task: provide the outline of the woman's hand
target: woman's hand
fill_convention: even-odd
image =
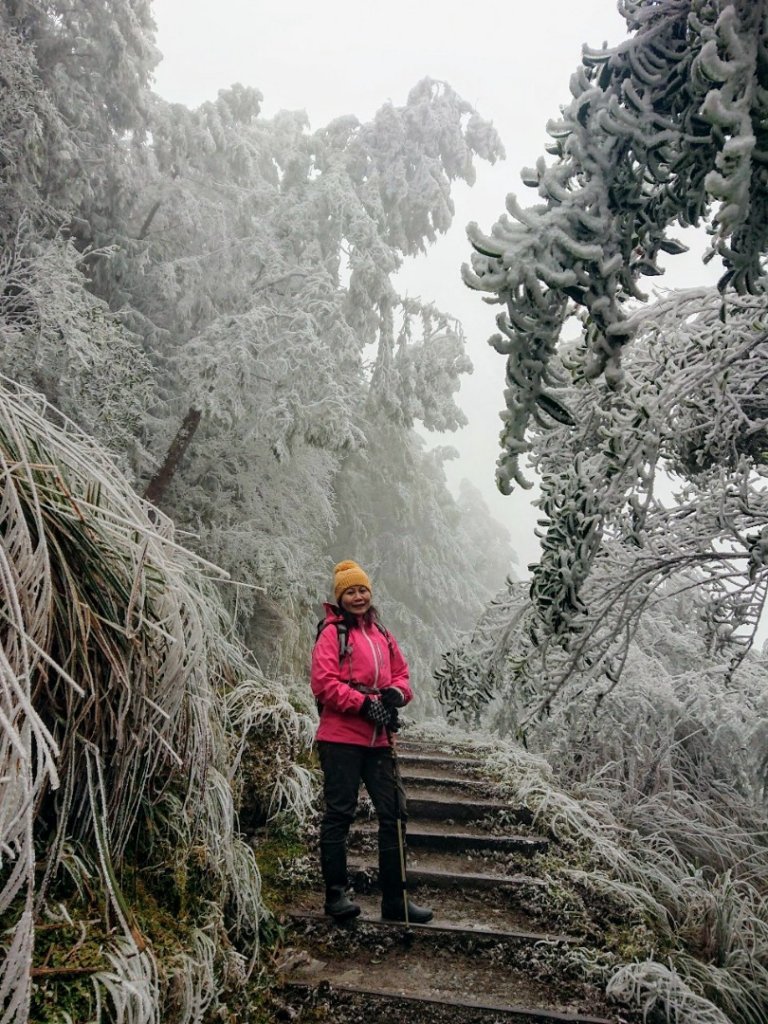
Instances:
[[[403,706],[406,702],[405,696],[400,689],[393,685],[385,688],[381,691],[381,701],[390,708],[398,708]]]
[[[380,727],[388,725],[390,717],[390,710],[382,701],[377,698],[366,697],[361,708],[361,713],[366,719]]]

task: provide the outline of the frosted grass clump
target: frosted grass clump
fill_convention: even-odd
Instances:
[[[579,890],[607,896],[613,905],[625,908],[628,919],[644,922],[668,961],[659,962],[650,948],[645,961],[622,964],[612,972],[603,965],[595,970],[608,981],[607,994],[642,1008],[645,1013],[657,1008],[679,1024],[727,1021],[742,1024],[761,1024],[768,995],[768,859],[762,839],[767,823],[756,807],[742,803],[730,819],[710,801],[681,790],[686,780],[677,778],[680,791],[673,789],[638,811],[632,795],[615,780],[605,786],[599,776],[565,790],[547,760],[500,741],[487,753],[486,766],[505,795],[530,808],[539,827],[548,829],[582,866],[559,868],[559,877],[577,884]]]
[[[607,993],[615,998],[640,1005],[646,1015],[657,1008],[666,1014],[668,1020],[672,1019],[682,1024],[731,1024],[731,1019],[708,1000],[696,994],[674,969],[653,960],[626,966],[617,972],[608,985]]]
[[[100,945],[92,978],[95,996],[88,1013],[128,1024],[151,1024],[163,1018],[163,1002],[172,987],[178,1020],[198,1020],[198,1010],[216,997],[223,974],[245,978],[256,959],[259,921],[264,913],[254,852],[236,837],[231,782],[241,740],[225,710],[227,696],[246,677],[259,680],[259,673],[233,641],[212,582],[221,572],[175,543],[171,523],[140,499],[101,449],[71,425],[52,426],[45,401],[0,379],[0,576],[4,593],[5,642],[0,657],[0,909],[3,923],[0,987],[4,1002],[3,1024],[20,1024],[28,1019],[32,995],[30,976],[36,922],[65,914],[77,921],[87,897],[89,917],[107,915],[99,926],[110,937]],[[183,891],[183,872],[197,871],[202,882],[178,924],[175,939],[183,948],[187,930],[195,967],[187,981],[172,982],[193,963],[150,943],[123,888],[130,871],[141,869],[144,886],[154,879],[158,893]],[[259,741],[280,748],[281,733],[291,732],[297,746],[306,741],[307,727],[286,702],[271,697],[269,684],[260,679],[249,691]],[[292,792],[293,809],[306,814],[307,786]],[[231,941],[239,943],[242,968],[232,972]],[[209,935],[215,948],[201,957],[200,934]],[[269,702],[270,729],[259,718],[259,704]],[[225,904],[233,907],[232,919],[222,917]]]
[[[301,822],[311,813],[317,789],[316,775],[311,769],[296,763],[298,756],[312,746],[316,722],[316,714],[309,704],[305,693],[292,693],[288,680],[281,690],[259,677],[246,677],[225,696],[224,709],[232,734],[240,738],[229,772],[230,780],[234,780],[253,737],[272,736],[275,749],[269,752],[273,762],[269,780],[271,787],[267,804],[267,814],[270,819],[281,813],[287,813]]]

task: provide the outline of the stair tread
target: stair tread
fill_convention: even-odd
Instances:
[[[479,1011],[485,1010],[524,1020],[569,1024],[613,1024],[610,1019],[581,1012],[578,1006],[554,1006],[550,986],[542,980],[527,976],[524,970],[510,970],[501,975],[495,965],[474,963],[470,971],[457,969],[456,958],[428,959],[420,955],[416,964],[407,949],[393,949],[360,965],[351,964],[348,958],[309,959],[282,973],[283,980],[295,985],[303,983],[311,988],[327,981],[335,990],[362,995],[367,1001],[377,997],[419,1005],[427,1004]],[[489,998],[490,990],[496,995]]]
[[[427,766],[446,763],[457,766],[474,767],[480,767],[483,763],[480,759],[463,757],[457,757],[450,754],[428,754],[405,752],[398,752],[397,757],[399,761],[415,765],[420,765]]]
[[[476,922],[456,922],[440,916],[437,910],[433,919],[428,924],[411,924],[410,927],[423,932],[440,932],[471,937],[494,939],[498,941],[513,940],[530,943],[577,943],[581,941],[578,937],[569,935],[509,928],[492,928],[488,923]],[[367,904],[365,897],[355,893],[354,901],[362,906],[362,913],[350,923],[351,927],[360,924],[386,930],[396,930],[403,928],[403,923],[382,920],[378,912],[378,897],[368,897]],[[290,909],[286,912],[292,919],[326,923],[331,927],[337,926],[322,910],[301,908]]]
[[[430,878],[436,883],[453,879],[469,887],[479,882],[497,885],[527,885],[539,888],[546,888],[546,883],[542,879],[519,872],[496,871],[488,870],[488,864],[481,862],[482,870],[467,871],[460,861],[466,864],[466,859],[444,854],[421,857],[409,852],[408,875],[410,883],[430,884]],[[350,873],[376,874],[378,870],[376,854],[370,859],[362,859],[350,863]]]
[[[428,787],[414,786],[409,783],[407,787],[408,805],[417,800],[427,800],[437,803],[445,804],[448,810],[452,804],[475,806],[482,809],[512,811],[516,809],[513,805],[488,797],[484,798],[467,792],[448,793],[438,787]]]
[[[412,840],[418,837],[443,837],[459,839],[469,841],[476,840],[481,843],[491,840],[537,844],[548,842],[547,836],[541,835],[517,834],[506,832],[499,834],[477,829],[468,829],[449,825],[445,822],[438,822],[424,821],[409,817],[407,828],[407,837]],[[351,835],[376,835],[379,827],[375,821],[369,822],[355,822],[351,830]]]
[[[446,789],[451,787],[468,792],[486,791],[491,784],[486,780],[465,776],[449,776],[437,774],[421,774],[405,766],[401,766],[401,775],[404,781],[411,785],[432,786]],[[432,771],[428,766],[424,771]]]

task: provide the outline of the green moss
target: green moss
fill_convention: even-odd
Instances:
[[[95,1002],[93,986],[89,978],[80,978],[71,980],[51,981],[44,985],[34,985],[30,1010],[30,1021],[36,1024],[64,1024],[70,1020],[82,1024],[95,1024]]]
[[[277,913],[290,903],[296,895],[305,891],[313,884],[307,869],[307,862],[311,849],[308,835],[294,820],[286,818],[271,824],[269,828],[262,829],[254,840],[253,847],[262,880],[262,894],[265,903],[273,913]]]

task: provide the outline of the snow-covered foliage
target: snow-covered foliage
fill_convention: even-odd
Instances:
[[[510,652],[513,648],[514,635],[529,611],[528,585],[509,579],[506,585],[486,606],[471,631],[466,633],[457,644],[445,652],[435,674],[438,698],[449,713],[449,717],[479,724],[487,715],[488,708],[502,694],[505,701],[513,700],[517,694],[508,692],[506,682]],[[506,714],[505,721],[512,717]]]
[[[768,997],[766,793],[764,657],[750,652],[766,596],[766,413],[763,398],[768,338],[768,310],[761,264],[767,249],[764,178],[766,3],[644,0],[620,4],[633,36],[612,51],[586,51],[560,124],[550,124],[555,162],[523,173],[545,202],[523,210],[514,198],[489,237],[469,228],[477,252],[466,282],[507,304],[491,342],[507,359],[504,425],[497,481],[503,491],[526,484],[519,462],[526,454],[541,480],[540,561],[533,569],[528,597],[513,583],[445,662],[439,681],[441,696],[454,715],[511,736],[548,760],[550,777],[529,770],[523,754],[510,757],[508,781],[556,834],[588,843],[595,857],[581,881],[632,906],[655,942],[606,979],[610,992],[631,999],[648,1014],[678,1021],[761,1022]],[[659,256],[683,251],[670,234],[674,225],[707,227],[725,270],[717,289],[670,293],[644,309],[638,279],[660,274]],[[577,340],[563,340],[563,324],[575,314],[580,330]]]
[[[229,635],[228,623],[209,579],[216,569],[177,545],[170,523],[139,499],[103,451],[69,424],[52,426],[44,403],[4,381],[0,397],[0,444],[3,470],[1,566],[6,616],[2,671],[2,731],[0,735],[0,857],[3,1020],[12,1024],[28,1020],[33,943],[37,926],[81,929],[81,945],[93,964],[94,1008],[109,999],[115,1021],[152,1022],[160,1019],[163,993],[179,997],[174,979],[188,970],[183,937],[177,936],[178,962],[164,950],[166,941],[124,891],[132,872],[141,870],[142,884],[160,907],[187,902],[183,877],[196,863],[200,899],[178,916],[181,932],[207,934],[211,954],[188,980],[190,1004],[178,1006],[178,1020],[199,1020],[193,1006],[216,999],[227,960],[239,959],[247,972],[257,950],[259,920],[264,916],[254,853],[236,836],[232,791],[228,782],[248,735],[266,736],[274,751],[307,749],[311,723],[262,677]],[[299,818],[308,811],[313,790],[297,769],[293,778],[265,780],[262,793],[249,795],[272,813],[287,804]],[[55,986],[55,958],[49,970]],[[248,713],[238,710],[247,696]]]
[[[451,180],[472,180],[474,154],[494,160],[502,151],[496,134],[446,84],[424,80],[401,108],[388,103],[367,125],[347,116],[312,134],[303,115],[283,112],[269,122],[259,117],[260,95],[237,86],[195,111],[154,101],[147,167],[134,163],[138,187],[124,224],[116,225],[115,250],[93,268],[94,286],[142,340],[155,377],[155,399],[137,429],[135,470],[149,497],[199,538],[197,543],[238,579],[257,586],[239,590],[236,610],[247,637],[261,659],[296,668],[302,651],[289,623],[313,618],[315,604],[325,596],[330,569],[329,545],[352,542],[335,528],[339,509],[350,498],[339,483],[346,458],[374,442],[377,418],[384,410],[402,426],[405,442],[416,421],[429,429],[454,429],[464,421],[455,401],[461,375],[471,369],[459,326],[428,304],[399,298],[390,280],[405,256],[423,248],[451,223]]]
[[[5,186],[2,232],[15,231],[19,217],[32,215],[37,226],[48,235],[65,225],[81,250],[97,250],[105,244],[110,226],[121,218],[133,186],[125,171],[127,153],[139,154],[146,139],[150,75],[160,56],[154,45],[150,0],[124,0],[111,4],[31,0],[4,4],[0,13],[0,61],[4,78],[0,108],[3,150],[0,172]]]
[[[573,100],[563,111],[562,123],[550,126],[556,160],[523,175],[547,201],[525,212],[509,201],[519,225],[502,218],[489,240],[469,232],[486,254],[477,256],[467,280],[507,303],[494,344],[508,356],[505,423],[498,477],[502,491],[523,480],[518,460],[525,452],[542,476],[542,556],[532,575],[531,656],[552,695],[574,670],[616,680],[639,617],[664,593],[695,588],[714,648],[728,641],[736,661],[752,640],[766,592],[762,550],[765,421],[761,401],[766,333],[765,290],[759,263],[766,249],[762,148],[765,129],[764,53],[768,32],[766,3],[637,0],[620,4],[633,35],[613,50],[585,50],[582,67],[571,80]],[[720,255],[727,268],[716,292],[675,294],[638,313],[638,277],[658,274],[657,256],[682,248],[667,236],[673,224],[707,225],[713,240],[709,256]],[[576,342],[561,341],[562,323],[576,312],[582,333]],[[666,471],[676,474],[676,496],[665,496]]]
[[[693,607],[707,638],[710,652],[734,666],[752,643],[768,585],[764,557],[766,420],[760,396],[768,343],[768,322],[764,295],[732,299],[726,324],[721,321],[721,298],[716,291],[698,290],[673,294],[631,318],[636,341],[625,359],[625,382],[620,391],[581,380],[558,392],[575,425],[553,424],[536,435],[533,463],[542,475],[542,554],[532,573],[527,652],[521,653],[532,676],[547,679],[547,697],[542,693],[542,709],[574,670],[615,682],[642,614],[676,592],[695,592]]]
[[[385,409],[400,423],[407,447],[414,424],[432,430],[455,429],[464,419],[455,401],[461,375],[471,370],[459,325],[429,304],[399,297],[391,280],[406,256],[422,251],[452,223],[452,182],[474,180],[476,158],[494,161],[504,153],[495,130],[445,83],[424,79],[400,106],[389,102],[366,124],[348,115],[312,132],[302,112],[281,112],[269,121],[260,115],[261,94],[237,84],[195,110],[164,102],[148,89],[156,55],[147,1],[123,0],[106,8],[79,0],[73,5],[26,3],[3,11],[5,80],[20,87],[4,94],[0,110],[13,162],[0,168],[19,223],[29,227],[8,249],[12,312],[40,306],[34,324],[21,317],[2,341],[5,372],[36,389],[112,449],[147,496],[185,530],[189,542],[230,572],[239,585],[229,591],[239,627],[263,663],[294,670],[304,663],[316,603],[326,595],[331,546],[355,542],[337,530],[338,510],[350,497],[337,489],[346,459],[372,442]],[[411,646],[419,647],[419,611],[413,606],[407,619],[416,625]],[[49,273],[54,289],[40,287]]]
[[[620,390],[582,379],[559,389],[561,404],[569,410],[573,426],[553,422],[534,437],[533,463],[542,475],[542,555],[531,576],[531,606],[524,610],[517,652],[518,671],[531,678],[543,711],[574,672],[602,681],[606,689],[615,684],[642,616],[678,593],[691,593],[689,611],[699,624],[710,654],[733,669],[751,645],[763,606],[768,582],[764,563],[766,419],[760,397],[768,334],[764,295],[733,298],[723,324],[721,298],[715,289],[673,293],[631,319],[636,340],[625,358],[625,382]],[[573,342],[555,359],[560,373],[569,359]]]
[[[513,195],[507,199],[507,211],[487,236],[472,224],[468,232],[476,252],[464,278],[471,287],[492,293],[508,308],[496,318],[500,332],[490,342],[507,360],[506,413],[497,481],[506,493],[516,483],[527,486],[518,459],[529,448],[524,431],[545,412],[560,417],[555,394],[560,376],[551,364],[562,324],[572,306],[584,309],[584,347],[573,355],[573,371],[591,380],[602,374],[612,387],[621,379],[620,355],[633,334],[633,323],[627,319],[626,299],[641,298],[639,278],[659,275],[658,253],[680,253],[685,247],[668,235],[675,225],[706,225],[712,235],[711,255],[721,256],[726,268],[719,287],[742,295],[754,292],[762,274],[760,259],[768,247],[768,196],[762,162],[768,139],[765,70],[768,8],[763,0],[623,0],[619,5],[632,36],[612,50],[585,49],[581,68],[571,77],[572,100],[548,127],[554,163],[542,159],[522,177],[545,201],[524,209]]]
[[[759,1021],[766,998],[766,946],[765,896],[768,880],[761,836],[766,828],[765,658],[749,651],[765,599],[765,417],[760,398],[767,338],[764,294],[731,298],[724,324],[720,292],[702,289],[672,294],[633,315],[634,344],[624,355],[624,380],[620,390],[580,378],[566,385],[572,342],[553,358],[563,382],[557,396],[571,423],[553,422],[532,436],[534,464],[542,475],[542,555],[529,586],[513,583],[487,610],[473,634],[450,654],[440,674],[440,695],[458,719],[488,725],[546,756],[560,782],[575,787],[576,802],[563,817],[580,819],[588,796],[615,816],[604,881],[606,890],[633,897],[675,949],[670,964],[655,960],[624,966],[611,981],[610,990],[684,1020]],[[579,834],[596,835],[594,823],[585,822]],[[543,804],[542,815],[548,823],[555,808]],[[590,886],[603,876],[590,871]]]
[[[765,846],[756,838],[766,830],[765,810],[739,798],[732,802],[720,779],[713,783],[708,796],[691,793],[686,777],[668,776],[662,768],[644,774],[644,788],[626,792],[609,772],[564,786],[552,767],[558,756],[544,758],[499,741],[488,747],[486,766],[501,782],[507,796],[530,807],[539,828],[546,828],[567,848],[581,857],[581,867],[561,866],[562,878],[581,891],[611,904],[627,930],[629,958],[620,954],[611,962],[582,960],[578,968],[604,980],[608,993],[643,1010],[650,1019],[673,1020],[681,1024],[761,1024],[768,993],[768,905],[765,898],[768,870]],[[619,716],[622,737],[631,750],[633,720]]]

